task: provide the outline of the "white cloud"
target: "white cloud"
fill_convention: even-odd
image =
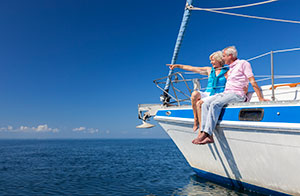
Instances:
[[[30,129],[29,127],[25,126],[20,126],[19,130],[24,131],[26,131]]]
[[[51,128],[47,126],[49,125],[45,124],[43,125],[39,125],[35,128],[36,127],[32,127],[31,129],[37,132],[55,132],[53,133],[60,131],[56,128]]]
[[[87,130],[86,129],[86,127],[81,127],[77,128],[74,128],[73,131],[77,131],[78,132]]]
[[[77,128],[74,128],[73,131],[78,132],[87,133],[91,134],[100,133],[100,130],[97,128],[92,128],[81,127]]]
[[[9,125],[5,127],[0,127],[0,132],[3,131],[1,132],[8,131],[12,131],[13,129],[13,127]]]
[[[88,131],[88,133],[95,134],[93,133],[98,133],[99,131],[99,129],[95,128],[97,129],[91,128],[89,128]]]
[[[22,125],[18,128],[15,128],[9,125],[10,126],[4,127],[0,127],[0,131],[13,132],[52,132],[54,133],[59,132],[59,129],[55,128],[51,128],[46,124],[42,125],[38,125],[37,127],[30,127]]]

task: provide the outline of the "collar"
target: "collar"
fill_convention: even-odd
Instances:
[[[238,63],[239,59],[236,59],[236,60],[228,66],[231,68],[232,68]]]

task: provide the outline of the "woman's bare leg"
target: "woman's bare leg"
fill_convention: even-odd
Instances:
[[[197,101],[196,104],[197,120],[198,120],[199,130],[198,136],[192,141],[192,143],[196,144],[200,144],[199,143],[203,137],[204,136],[203,134],[205,133],[201,132],[201,115],[203,100],[202,101],[201,99]]]
[[[201,96],[199,92],[198,91],[194,91],[191,96],[191,101],[193,110],[194,118],[194,122],[193,131],[196,131],[198,128],[198,118],[196,105],[197,101],[201,99]]]
[[[197,116],[199,128],[201,128],[201,116],[202,108],[203,100],[199,99],[201,100],[198,100],[196,104]],[[199,137],[200,137],[201,130],[199,130],[198,138]]]

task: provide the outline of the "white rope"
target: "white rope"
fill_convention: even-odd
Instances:
[[[242,8],[249,7],[253,6],[260,5],[273,2],[277,1],[279,0],[267,0],[269,1],[265,1],[256,3],[243,5],[237,6],[228,7],[218,8],[208,8],[211,10],[224,10],[233,9]]]
[[[218,11],[210,9],[202,8],[196,8],[192,6],[188,6],[187,9],[194,10],[201,10],[211,12],[222,14],[235,16],[248,18],[264,20],[280,22],[292,23],[296,24],[300,24],[300,21],[296,21],[290,20],[279,19],[263,17],[255,16],[240,14],[232,13],[228,12]]]

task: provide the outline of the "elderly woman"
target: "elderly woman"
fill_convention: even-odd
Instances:
[[[194,91],[191,96],[191,100],[194,116],[194,122],[193,131],[196,131],[200,126],[201,128],[201,106],[205,100],[205,98],[216,94],[216,93],[220,93],[224,91],[226,81],[226,77],[225,77],[228,70],[227,66],[223,68],[224,62],[222,58],[222,54],[221,50],[216,52],[212,53],[209,58],[212,65],[212,67],[195,67],[188,65],[174,64],[172,65],[168,64],[166,65],[170,67],[170,69],[178,68],[208,76],[208,82],[207,87],[205,91]],[[199,144],[200,130],[197,138],[195,138],[192,142],[195,144]]]

